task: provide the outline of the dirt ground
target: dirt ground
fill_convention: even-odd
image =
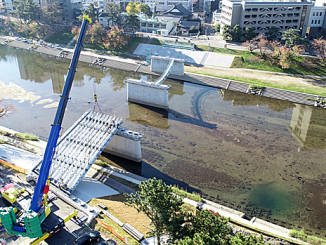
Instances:
[[[135,228],[146,237],[148,236],[147,234],[151,229],[151,222],[149,218],[143,213],[138,213],[136,209],[128,206],[123,203],[127,200],[126,199],[123,195],[124,194],[121,194],[117,195],[105,197],[104,197],[91,200],[93,204],[101,203],[107,206],[108,210],[107,211],[124,223],[128,223]]]

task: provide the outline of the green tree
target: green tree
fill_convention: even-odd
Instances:
[[[235,236],[232,233],[232,229],[229,224],[228,220],[215,214],[214,214],[207,210],[202,211],[197,211],[197,213],[186,225],[190,226],[189,229],[189,235],[183,239],[175,242],[176,245],[213,245],[220,244],[218,245],[241,244],[245,244],[249,245],[256,244],[263,244],[263,238],[261,237],[258,238],[252,235],[246,236],[238,232]]]
[[[238,42],[241,41],[242,35],[242,30],[239,24],[235,25],[231,33],[232,37],[232,41]]]
[[[138,1],[132,2],[133,1],[129,2],[126,8],[126,12],[129,14],[135,14],[140,12],[140,5],[136,2]]]
[[[139,20],[137,15],[130,13],[132,14],[128,14],[125,19],[126,21],[125,25],[127,26],[125,27],[132,29],[133,32],[140,27],[140,20]]]
[[[106,13],[107,13],[109,18],[109,22],[111,22],[111,25],[116,25],[120,26],[122,23],[122,17],[121,13],[122,13],[120,6],[114,3],[108,3],[106,6]]]
[[[277,27],[273,26],[266,32],[266,38],[270,41],[276,40],[278,38],[279,34],[279,29]]]
[[[95,8],[94,4],[90,4],[87,9],[86,9],[82,11],[83,13],[83,15],[88,15],[89,17],[90,19],[91,17],[92,22],[96,22],[98,19],[99,13],[97,8]],[[79,17],[82,18],[82,16]]]
[[[244,36],[246,40],[252,40],[257,34],[256,35],[255,30],[253,27],[249,27],[249,26],[245,28],[245,31]]]
[[[215,27],[215,32],[219,33],[221,29],[221,28],[220,24],[216,24]]]
[[[171,186],[166,185],[162,180],[157,180],[154,178],[140,184],[139,186],[140,190],[135,194],[130,194],[127,200],[127,204],[135,207],[138,212],[143,212],[149,217],[152,222],[154,226],[154,230],[152,230],[152,234],[158,238],[158,244],[160,245],[160,238],[162,234],[168,230],[168,225],[174,222],[175,218],[181,213],[181,206],[183,203],[182,199],[174,194]]]
[[[289,29],[287,30],[282,32],[282,40],[285,41],[285,45],[290,48],[291,48],[296,45],[306,44],[304,43],[306,43],[305,39],[301,36],[300,31],[301,30],[293,29]]]
[[[47,2],[42,6],[41,11],[41,18],[43,23],[48,25],[52,27],[53,28],[55,24],[60,24],[62,23],[63,15],[63,11],[58,2]]]
[[[222,35],[224,40],[232,40],[232,29],[230,25],[224,25],[223,29],[223,33]]]
[[[34,0],[15,0],[14,2],[13,0],[13,5],[14,9],[13,13],[19,18],[23,20],[24,20],[24,22],[28,23],[32,21],[36,21],[39,20],[41,12],[40,8],[37,4],[32,1]]]
[[[144,14],[148,17],[150,17],[154,14],[153,13],[149,6],[146,4],[141,3],[139,6],[139,8],[140,12]]]

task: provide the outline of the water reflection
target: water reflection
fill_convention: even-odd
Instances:
[[[128,105],[129,113],[129,117],[125,119],[127,120],[145,125],[166,130],[170,127],[168,123],[168,111],[166,110],[152,107],[129,102]]]
[[[240,106],[244,105],[251,106],[257,106],[264,105],[268,106],[269,109],[275,111],[279,111],[279,112],[293,107],[294,105],[292,102],[273,99],[271,98],[261,96],[257,96],[249,95],[244,93],[227,90],[222,89],[218,89],[218,91],[222,97],[224,101],[231,101],[233,106]]]
[[[298,149],[299,151],[304,150],[318,150],[326,148],[326,116],[325,109],[310,106],[295,104],[292,115],[291,122],[289,128],[294,138],[299,142],[300,146]]]

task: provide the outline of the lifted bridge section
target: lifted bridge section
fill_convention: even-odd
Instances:
[[[50,173],[52,179],[51,183],[70,193],[75,189],[95,161],[116,133],[119,127],[122,123],[121,119],[97,112],[92,111],[88,111],[71,127],[68,130],[64,135],[60,137],[53,160]],[[41,162],[33,169],[34,173],[39,174]]]

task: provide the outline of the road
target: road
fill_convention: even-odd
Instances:
[[[210,29],[207,33],[207,35],[202,35],[198,37],[194,36],[190,37],[184,36],[186,37],[176,36],[165,36],[167,37],[156,35],[156,34],[141,32],[136,32],[136,34],[140,34],[144,36],[145,37],[155,38],[160,40],[171,41],[175,41],[177,40],[181,42],[188,42],[192,43],[196,45],[203,45],[212,47],[225,48],[233,49],[238,50],[247,50],[247,48],[243,47],[241,43],[233,43],[227,42],[223,39],[221,35],[214,33],[213,34]]]

